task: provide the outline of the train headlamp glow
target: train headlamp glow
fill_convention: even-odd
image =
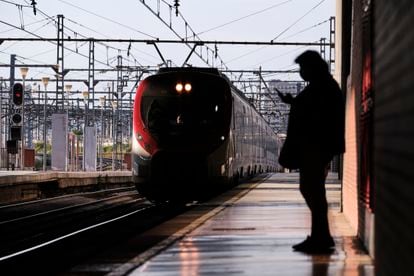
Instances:
[[[178,94],[180,94],[184,92],[186,93],[190,93],[192,91],[192,87],[191,83],[186,83],[184,84],[180,82],[179,82],[175,85],[175,89]]]
[[[184,87],[184,89],[187,93],[191,92],[192,88],[192,85],[190,83],[186,83]]]
[[[175,87],[176,91],[179,93],[181,93],[182,92],[184,87],[182,83],[177,83]]]

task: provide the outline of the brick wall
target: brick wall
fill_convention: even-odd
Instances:
[[[414,23],[414,2],[410,0],[393,1],[387,0],[376,0],[375,5],[375,53],[374,57],[375,67],[375,88],[376,92],[374,126],[374,148],[375,152],[374,163],[376,190],[376,221],[375,225],[376,235],[376,267],[377,275],[413,275],[414,271],[414,128],[414,37],[413,33]]]
[[[347,74],[346,97],[346,151],[344,155],[343,178],[343,210],[351,225],[372,256],[374,256],[374,206],[373,171],[372,167],[373,152],[372,141],[374,137],[372,132],[373,126],[373,102],[376,91],[372,86],[372,67],[371,62],[372,52],[371,25],[373,21],[372,10],[372,1],[367,0],[355,1],[343,0],[344,10],[343,16],[345,24],[342,29],[345,34],[352,34],[352,42],[350,46],[342,44],[343,52],[343,60],[348,59],[349,67],[348,75],[344,69],[342,74]]]
[[[362,53],[362,37],[360,25],[361,23],[361,11],[359,0],[353,3],[352,14],[344,14],[344,17],[353,17],[353,22],[352,27],[342,26],[342,29],[352,33],[352,45],[349,54],[344,53],[343,61],[349,58],[351,66],[347,77],[346,90],[346,125],[345,131],[346,151],[344,155],[343,178],[343,212],[356,232],[358,228],[358,156],[357,121],[357,106],[356,101],[360,99],[357,94],[361,92],[361,77],[362,71],[360,66]],[[342,1],[344,4],[349,1]]]
[[[344,155],[343,178],[343,211],[355,232],[358,228],[358,207],[357,184],[357,145],[355,113],[355,90],[350,87],[347,90],[345,134],[346,144],[346,151]]]

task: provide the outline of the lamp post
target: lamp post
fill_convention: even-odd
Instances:
[[[103,145],[104,127],[103,114],[103,110],[105,106],[106,98],[105,96],[101,97],[100,96],[99,100],[101,108],[101,115],[100,122],[101,120],[100,138],[99,152],[100,154],[100,171],[102,171],[102,167],[103,151]]]
[[[32,95],[35,95],[38,90],[37,83],[35,83],[37,82],[33,83],[31,90]],[[36,138],[35,140],[39,140],[39,131],[38,127],[39,123],[39,116],[36,116],[37,118],[36,136]],[[38,108],[36,104],[34,99],[33,98],[33,102],[35,106],[35,113],[38,114],[39,114]],[[38,103],[39,105],[39,100]],[[33,120],[34,122],[34,117]]]
[[[83,91],[82,94],[84,99],[85,107],[85,119],[83,131],[83,146],[82,163],[83,171],[86,171],[86,166],[85,149],[85,143],[86,139],[85,138],[86,127],[88,126],[88,116],[89,98],[89,92],[87,91]]]
[[[67,121],[68,127],[68,131],[69,133],[70,128],[69,111],[69,106],[70,94],[72,87],[72,85],[70,84],[66,84],[64,88],[66,93],[67,102],[66,109]],[[70,145],[66,145],[66,156],[67,156],[65,164],[65,171],[68,171],[69,161],[72,165],[72,160],[71,155],[72,155],[72,151],[69,151],[69,148],[72,147],[72,143],[68,144]],[[67,134],[66,132],[66,136],[68,136],[68,132]],[[71,154],[69,154],[70,152]]]
[[[43,117],[44,126],[43,127],[43,171],[46,171],[46,165],[47,151],[46,146],[47,148],[47,137],[46,128],[47,120],[46,122],[47,117],[46,114],[47,94],[47,86],[49,81],[49,77],[43,77],[42,80],[42,82],[44,86],[44,96]]]
[[[33,143],[34,137],[33,125],[35,121],[34,114],[36,114],[36,113],[32,111],[35,110],[35,106],[34,101],[33,99],[33,104],[30,104],[30,108],[28,109],[31,110],[27,112],[29,115],[27,119],[26,128],[27,130],[26,147],[30,149],[33,149]],[[30,95],[31,99],[34,92],[33,85],[29,85],[28,89],[29,89],[28,93]]]
[[[22,119],[21,134],[22,132],[21,139],[21,162],[20,166],[23,171],[24,167],[24,158],[25,138],[25,111],[24,113],[25,105],[25,81],[29,68],[25,67],[21,67],[20,70],[21,75],[23,80],[23,93],[22,100],[23,98],[22,105],[22,110],[21,115]]]
[[[115,158],[117,157],[117,153],[116,134],[116,123],[117,125],[116,114],[115,114],[118,104],[117,106],[117,101],[114,100],[111,102],[113,111],[112,114],[113,114],[112,129],[112,141],[113,145],[112,150],[112,169],[114,172],[115,168]]]

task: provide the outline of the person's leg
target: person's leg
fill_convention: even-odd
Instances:
[[[313,159],[305,163],[300,170],[300,191],[304,198],[311,212],[311,219],[312,223],[311,234],[304,242],[293,246],[294,249],[301,251],[312,250],[318,248],[328,248],[334,246],[334,243],[329,230],[328,217],[327,215],[328,207],[326,196],[325,184],[326,174],[325,170],[326,168],[325,164],[315,159]]]
[[[324,164],[316,164],[314,169],[311,174],[311,179],[308,180],[312,182],[312,186],[310,189],[309,194],[310,207],[312,215],[312,224],[311,237],[316,240],[322,243],[327,242],[331,242],[332,238],[330,233],[328,219],[328,205],[326,197],[325,180],[325,168]]]
[[[310,210],[314,209],[312,207],[313,202],[312,199],[312,193],[311,188],[312,190],[311,181],[312,177],[310,177],[311,169],[309,166],[302,166],[299,171],[299,177],[300,175],[299,184],[299,189],[306,203]],[[307,238],[303,241],[299,243],[292,246],[294,250],[302,251],[303,249],[307,248],[312,245],[312,241],[311,236],[307,236]],[[312,224],[313,226],[313,218],[312,211],[311,212]]]

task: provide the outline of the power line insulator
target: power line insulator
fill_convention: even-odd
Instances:
[[[31,0],[31,4],[33,8],[33,12],[35,16],[37,11],[36,8],[37,2],[35,0]]]
[[[174,0],[175,13],[177,17],[179,13],[178,9],[179,5],[180,7],[179,0]]]

